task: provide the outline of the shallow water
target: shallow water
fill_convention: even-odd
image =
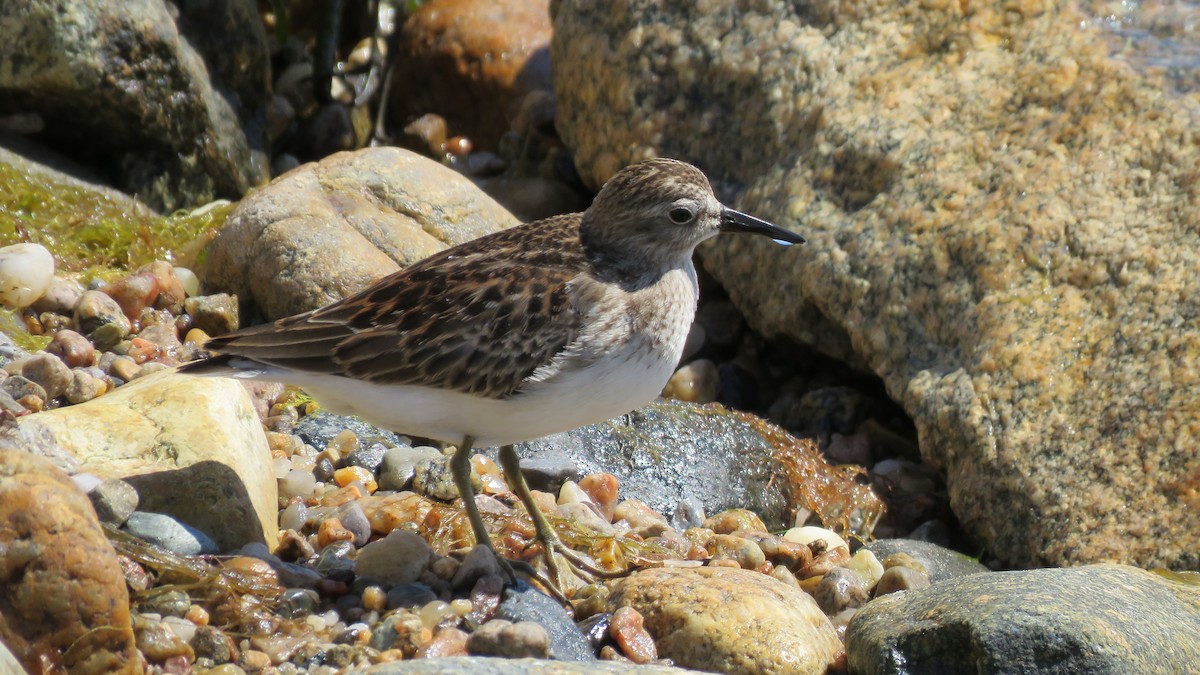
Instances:
[[[1141,71],[1161,73],[1176,93],[1190,94],[1200,90],[1200,2],[1192,0],[1156,0],[1139,2],[1135,0],[1108,1],[1096,0],[1087,8],[1091,18],[1084,23],[1103,27],[1113,36],[1112,46],[1114,55]]]

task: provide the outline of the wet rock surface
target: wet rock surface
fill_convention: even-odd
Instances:
[[[853,673],[905,673],[917,671],[959,672],[965,670],[1038,672],[1049,667],[1062,672],[1180,672],[1190,670],[1200,655],[1200,646],[1193,637],[1200,628],[1200,586],[1172,581],[1143,570],[1120,565],[1097,565],[1074,568],[1000,572],[948,579],[926,589],[887,596],[865,605],[851,622],[847,634],[848,665]]]
[[[1108,560],[1192,568],[1198,563],[1194,536],[1200,517],[1190,485],[1200,466],[1192,440],[1198,436],[1200,332],[1197,327],[1196,241],[1194,104],[1167,91],[1159,79],[1111,55],[1106,32],[1077,4],[1030,5],[1014,11],[954,4],[913,8],[884,2],[854,2],[813,8],[782,2],[705,9],[632,1],[620,13],[578,1],[555,5],[553,50],[559,127],[586,181],[596,186],[627,162],[653,155],[679,156],[698,163],[737,205],[809,236],[803,255],[765,255],[768,243],[728,237],[701,250],[705,262],[755,328],[808,344],[877,373],[920,429],[922,457],[946,475],[952,505],[962,524],[1002,562],[1029,566]]]

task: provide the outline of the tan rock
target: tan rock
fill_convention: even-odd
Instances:
[[[41,672],[41,663],[59,664],[71,672],[92,673],[139,673],[143,671],[134,642],[129,611],[129,599],[122,570],[89,502],[68,476],[47,460],[18,450],[0,450],[0,569],[0,639],[30,672]],[[0,670],[8,671],[0,658]]]
[[[1087,3],[904,3],[858,0],[810,5],[774,0],[754,5],[713,4],[710,11],[644,0],[623,3],[621,13],[596,3],[566,0],[556,4],[552,59],[556,72],[557,124],[585,179],[596,184],[630,161],[666,152],[702,165],[736,205],[810,237],[803,250],[780,253],[764,242],[726,236],[701,250],[705,263],[759,332],[796,340],[875,371],[917,424],[923,458],[946,475],[952,506],[967,530],[1010,566],[1041,566],[1108,560],[1191,569],[1200,565],[1200,492],[1196,487],[1200,469],[1200,290],[1196,167],[1200,162],[1194,96],[1178,94],[1126,43],[1118,55],[1107,23],[1093,21]],[[1142,20],[1135,9],[1121,22]]]
[[[843,657],[842,647],[831,624],[809,595],[765,575],[735,568],[708,567],[647,569],[614,583],[608,602],[609,612],[629,605],[643,615],[646,629],[655,638],[658,654],[683,667],[726,673],[823,673]]]
[[[516,224],[516,219],[457,172],[413,153],[395,148],[370,148],[354,152],[339,153],[289,172],[241,202],[213,242],[201,274],[209,289],[234,293],[244,302],[254,302],[268,318],[276,318],[316,308],[359,290],[380,277],[452,245]]]
[[[51,432],[56,442],[77,457],[81,470],[105,478],[122,478],[138,489],[140,510],[169,514],[207,533],[226,551],[250,542],[263,542],[273,549],[278,540],[276,483],[266,438],[246,391],[238,382],[229,379],[188,377],[166,372],[147,376],[90,402],[22,417],[18,424],[23,435]]]

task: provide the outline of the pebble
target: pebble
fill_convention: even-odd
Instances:
[[[324,548],[337,541],[346,541],[353,542],[354,534],[343,527],[339,519],[335,517],[330,517],[322,520],[318,526],[317,545],[322,548]]]
[[[118,478],[110,478],[102,481],[94,488],[88,492],[88,496],[92,503],[101,522],[120,527],[129,517],[136,509],[139,499],[137,491],[128,483]]]
[[[84,290],[77,282],[56,276],[51,281],[45,293],[31,305],[32,309],[40,314],[47,313],[67,316],[71,315]]]
[[[340,487],[344,487],[354,482],[357,482],[365,486],[368,492],[372,493],[376,491],[378,487],[373,474],[370,470],[357,466],[350,466],[339,469],[336,469],[334,473],[334,480]]]
[[[501,602],[497,607],[494,616],[511,622],[532,621],[542,626],[550,638],[550,657],[557,660],[570,661],[589,661],[595,658],[586,637],[558,602],[523,582],[518,583],[503,590]]]
[[[894,566],[886,569],[875,586],[874,591],[876,597],[900,591],[921,589],[930,586],[930,580],[928,574],[920,570],[904,566]]]
[[[190,643],[197,659],[206,658],[217,664],[225,664],[237,658],[238,651],[232,639],[221,629],[211,626],[199,626]]]
[[[618,504],[612,514],[613,519],[617,521],[623,520],[628,523],[633,533],[646,539],[662,536],[666,532],[672,529],[666,518],[642,501],[635,499],[628,499]]]
[[[862,548],[853,555],[846,567],[859,575],[865,587],[869,589],[874,587],[885,571],[885,567],[876,557],[872,551]]]
[[[125,521],[124,529],[132,534],[180,555],[194,556],[194,555],[219,553],[219,549],[215,542],[207,535],[194,528],[188,526],[167,515],[155,513],[134,511]]]
[[[47,392],[42,386],[21,375],[11,375],[0,382],[0,388],[18,402],[28,397],[35,397],[39,398],[43,401],[47,400]]]
[[[614,516],[619,490],[619,481],[616,476],[608,473],[595,473],[583,477],[578,484],[579,488],[586,494],[602,516],[610,521],[614,520]]]
[[[828,616],[837,614],[848,608],[856,608],[861,606],[869,600],[869,592],[862,579],[857,573],[843,567],[838,567],[832,569],[823,576],[813,592],[813,596],[824,613]]]
[[[225,334],[237,329],[239,326],[237,298],[228,294],[221,293],[212,295],[189,297],[184,301],[184,311],[191,317],[193,326],[212,336],[217,336]]]
[[[505,620],[497,619],[483,624],[470,635],[466,645],[468,652],[474,655],[513,658],[535,658],[544,659],[549,656],[549,637],[545,629],[539,624],[528,621],[513,623]]]
[[[152,305],[159,295],[159,286],[157,278],[153,274],[139,273],[124,277],[110,284],[102,290],[118,304],[126,317],[131,321],[138,320],[144,309]]]
[[[545,492],[558,493],[566,481],[579,479],[579,467],[567,457],[556,454],[526,458],[522,458],[521,465],[522,474],[531,489]]]
[[[415,583],[397,584],[386,593],[386,609],[391,610],[401,608],[413,609],[424,606],[437,600],[437,596],[427,584]]]
[[[65,393],[72,380],[73,375],[69,367],[57,356],[42,352],[34,355],[19,363],[20,374],[27,379],[40,385],[45,391],[44,400],[57,398]]]
[[[706,518],[704,506],[700,499],[694,496],[689,496],[680,500],[673,511],[671,522],[674,529],[681,531],[702,526]]]
[[[78,331],[85,335],[99,348],[104,349],[111,348],[131,332],[131,324],[118,303],[106,294],[97,290],[88,290],[83,293],[74,310],[74,318]]]
[[[96,378],[86,370],[72,370],[72,379],[63,395],[70,404],[80,404],[94,399],[104,394],[108,389],[108,383],[104,380]]]
[[[343,464],[344,467],[358,467],[370,472],[374,472],[381,466],[385,454],[388,449],[384,444],[377,442],[361,445],[356,449],[346,454]]]
[[[826,548],[833,548],[842,547],[849,551],[849,546],[843,538],[830,530],[815,526],[803,526],[789,529],[783,536],[786,540],[805,545],[810,545],[812,541],[823,540]]]
[[[67,329],[61,329],[54,334],[50,342],[45,349],[47,353],[59,357],[69,368],[76,368],[90,366],[94,364],[96,356],[95,348],[89,340],[80,333]]]
[[[138,649],[150,663],[161,662],[176,656],[193,656],[192,648],[186,642],[173,632],[169,626],[161,621],[139,617],[135,622],[135,636]]]
[[[679,368],[671,377],[662,392],[662,396],[679,400],[700,404],[706,404],[716,401],[720,390],[721,379],[718,367],[713,361],[706,359],[698,359]]]
[[[734,562],[743,569],[754,570],[759,568],[767,560],[761,548],[753,541],[742,537],[725,534],[716,534],[714,538],[710,549],[712,556],[711,562],[726,560]]]
[[[282,530],[292,530],[298,532],[303,529],[307,518],[308,509],[305,503],[300,499],[293,499],[289,496],[287,499],[291,500],[288,506],[279,513],[279,525]],[[282,486],[280,490],[282,494]]]
[[[458,491],[454,483],[452,474],[449,468],[449,457],[440,454],[435,458],[423,459],[415,464],[413,479],[413,489],[416,493],[444,501],[451,501],[458,497]],[[472,466],[471,479],[472,485],[478,490],[481,485],[478,474]]]
[[[405,584],[417,581],[433,559],[433,551],[423,538],[414,534],[400,530],[394,530],[385,537],[367,544],[359,551],[357,559],[357,573],[361,576],[378,582],[392,584]]]
[[[279,497],[285,500],[297,498],[306,499],[313,495],[316,488],[317,480],[312,471],[290,470],[278,483]]]
[[[721,512],[705,520],[703,527],[713,530],[716,534],[729,534],[739,531],[748,531],[767,532],[767,527],[757,515],[747,509],[735,508]]]
[[[21,243],[0,248],[0,304],[10,308],[24,308],[30,306],[48,290],[54,277],[55,261],[49,250],[39,244]]]
[[[356,547],[361,547],[367,543],[371,534],[371,525],[358,501],[351,501],[339,508],[338,517],[344,527],[354,535],[354,543]]]
[[[432,640],[419,648],[416,654],[416,658],[440,658],[467,655],[468,634],[459,629],[451,627],[445,627],[435,633]]]
[[[151,597],[141,604],[140,611],[156,613],[161,616],[178,617],[183,617],[191,607],[191,600],[187,594],[180,590],[170,590]]]
[[[658,658],[657,649],[653,638],[645,628],[643,616],[633,607],[623,606],[613,612],[609,621],[609,633],[621,649],[624,656],[638,664],[645,664]]]

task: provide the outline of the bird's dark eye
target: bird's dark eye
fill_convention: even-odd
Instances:
[[[693,214],[691,210],[685,207],[674,207],[668,214],[669,217],[674,223],[682,225],[687,223],[693,219]]]

